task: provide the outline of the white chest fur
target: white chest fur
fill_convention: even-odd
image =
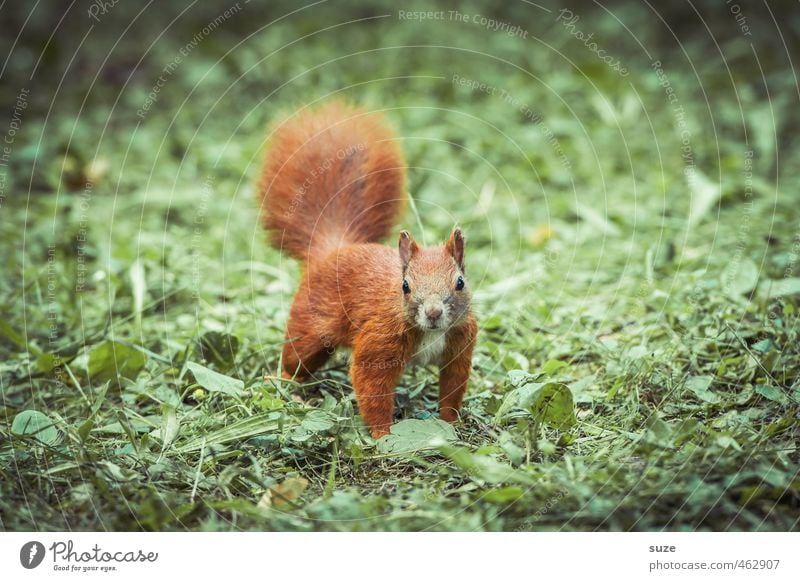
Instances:
[[[410,364],[424,366],[432,363],[439,364],[446,344],[446,334],[444,330],[437,330],[435,331],[428,331],[424,333],[416,352],[412,357]]]

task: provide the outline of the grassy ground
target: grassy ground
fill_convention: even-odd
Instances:
[[[797,86],[773,21],[750,14],[753,36],[748,38],[725,10],[705,15],[713,37],[695,14],[654,13],[646,4],[622,3],[606,11],[587,4],[569,29],[567,15],[522,3],[502,15],[477,2],[458,9],[466,17],[420,22],[401,17],[396,6],[324,3],[262,28],[287,10],[252,2],[220,20],[225,3],[141,15],[122,2],[94,20],[71,13],[46,51],[41,51],[63,8],[33,17],[4,75],[9,132],[21,89],[26,89],[3,175],[0,220],[0,528],[7,530],[596,530],[794,530],[798,529],[800,404],[798,179]],[[456,221],[468,234],[468,263],[481,329],[462,423],[451,433],[436,421],[436,369],[407,372],[398,389],[399,413],[406,420],[390,440],[375,446],[357,414],[344,353],[311,385],[275,380],[288,307],[299,267],[265,245],[253,191],[269,121],[278,114],[334,94],[386,111],[404,141],[413,207],[402,223],[429,244],[442,239]],[[574,31],[590,34],[621,66],[606,65]],[[522,27],[509,35],[472,20],[477,13]]]

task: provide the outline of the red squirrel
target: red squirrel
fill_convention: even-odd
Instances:
[[[404,159],[393,135],[378,114],[335,101],[312,110],[302,110],[275,126],[258,188],[266,226],[272,245],[303,262],[302,278],[291,307],[282,354],[282,378],[304,380],[324,364],[338,346],[353,347],[350,373],[360,413],[375,439],[388,434],[394,415],[395,386],[407,364],[438,364],[440,417],[449,422],[457,421],[470,372],[478,324],[471,310],[471,295],[465,272],[465,237],[456,227],[444,245],[421,248],[407,231],[401,231],[396,250],[377,243],[390,234],[406,202]]]

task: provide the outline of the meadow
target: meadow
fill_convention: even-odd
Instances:
[[[746,13],[748,30],[729,8],[650,7],[647,3],[494,6],[476,1],[432,9],[378,2],[269,3],[239,1],[144,8],[127,3],[69,11],[55,2],[6,9],[6,26],[24,29],[17,44],[4,33],[3,112],[0,199],[0,530],[399,530],[533,531],[610,530],[797,530],[800,526],[800,347],[800,267],[798,81],[789,55],[797,46],[797,14]],[[398,423],[390,436],[375,443],[359,418],[347,371],[348,353],[341,353],[312,383],[279,380],[280,350],[300,265],[268,247],[254,190],[272,121],[296,108],[346,98],[384,114],[399,136],[408,166],[409,206],[401,225],[427,244],[443,241],[456,222],[467,234],[467,264],[480,330],[462,421],[452,428],[437,419],[435,367],[406,372],[397,391]]]

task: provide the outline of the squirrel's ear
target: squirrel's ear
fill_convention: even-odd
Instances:
[[[465,238],[460,228],[456,227],[451,234],[445,246],[446,250],[454,259],[462,272],[464,272],[465,260],[464,262]]]
[[[405,230],[400,232],[399,243],[399,252],[403,269],[406,269],[411,259],[417,252],[419,248],[417,244],[409,232]]]

